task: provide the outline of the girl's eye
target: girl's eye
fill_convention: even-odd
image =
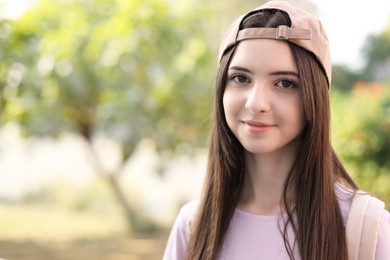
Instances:
[[[277,86],[288,89],[289,88],[297,88],[297,84],[293,81],[284,79],[281,80],[276,83]]]
[[[250,83],[250,80],[245,75],[239,74],[234,74],[236,75],[232,75],[231,80],[235,81],[237,83]]]

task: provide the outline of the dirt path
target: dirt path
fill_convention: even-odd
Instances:
[[[22,241],[0,241],[0,257],[9,260],[98,260],[161,260],[167,237],[167,232],[162,232],[157,234],[139,235],[133,238],[113,238],[101,240],[89,240],[66,242],[48,242]]]

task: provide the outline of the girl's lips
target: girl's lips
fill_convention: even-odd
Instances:
[[[250,133],[255,134],[261,134],[266,132],[273,128],[275,125],[260,122],[248,121],[243,121],[243,123],[247,126]]]

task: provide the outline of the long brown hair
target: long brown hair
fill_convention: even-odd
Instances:
[[[358,188],[344,168],[331,147],[330,136],[330,119],[329,86],[322,67],[311,53],[300,47],[288,42],[296,62],[301,79],[300,87],[302,91],[305,115],[307,120],[307,124],[302,134],[302,143],[295,162],[285,182],[283,194],[283,202],[288,217],[283,230],[281,232],[284,238],[286,249],[291,259],[294,259],[293,250],[287,239],[287,226],[291,225],[294,231],[301,259],[306,260],[320,260],[335,259],[346,260],[348,256],[344,227],[341,213],[335,191],[335,182],[341,182],[354,189]],[[227,76],[227,71],[236,46],[232,46],[222,57],[216,81],[216,90],[213,119],[211,132],[208,167],[203,194],[188,245],[187,260],[211,260],[217,257],[236,206],[241,192],[244,176],[244,149],[227,125],[223,105],[223,98]],[[291,22],[287,14],[282,11],[269,9],[251,15],[244,20],[240,29],[252,27],[276,27],[281,24],[291,26]]]

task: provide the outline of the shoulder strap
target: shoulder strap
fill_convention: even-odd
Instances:
[[[383,213],[384,203],[376,198],[364,193],[355,193],[350,210],[346,226],[346,235],[347,239],[349,260],[375,260],[375,252],[380,220]]]

